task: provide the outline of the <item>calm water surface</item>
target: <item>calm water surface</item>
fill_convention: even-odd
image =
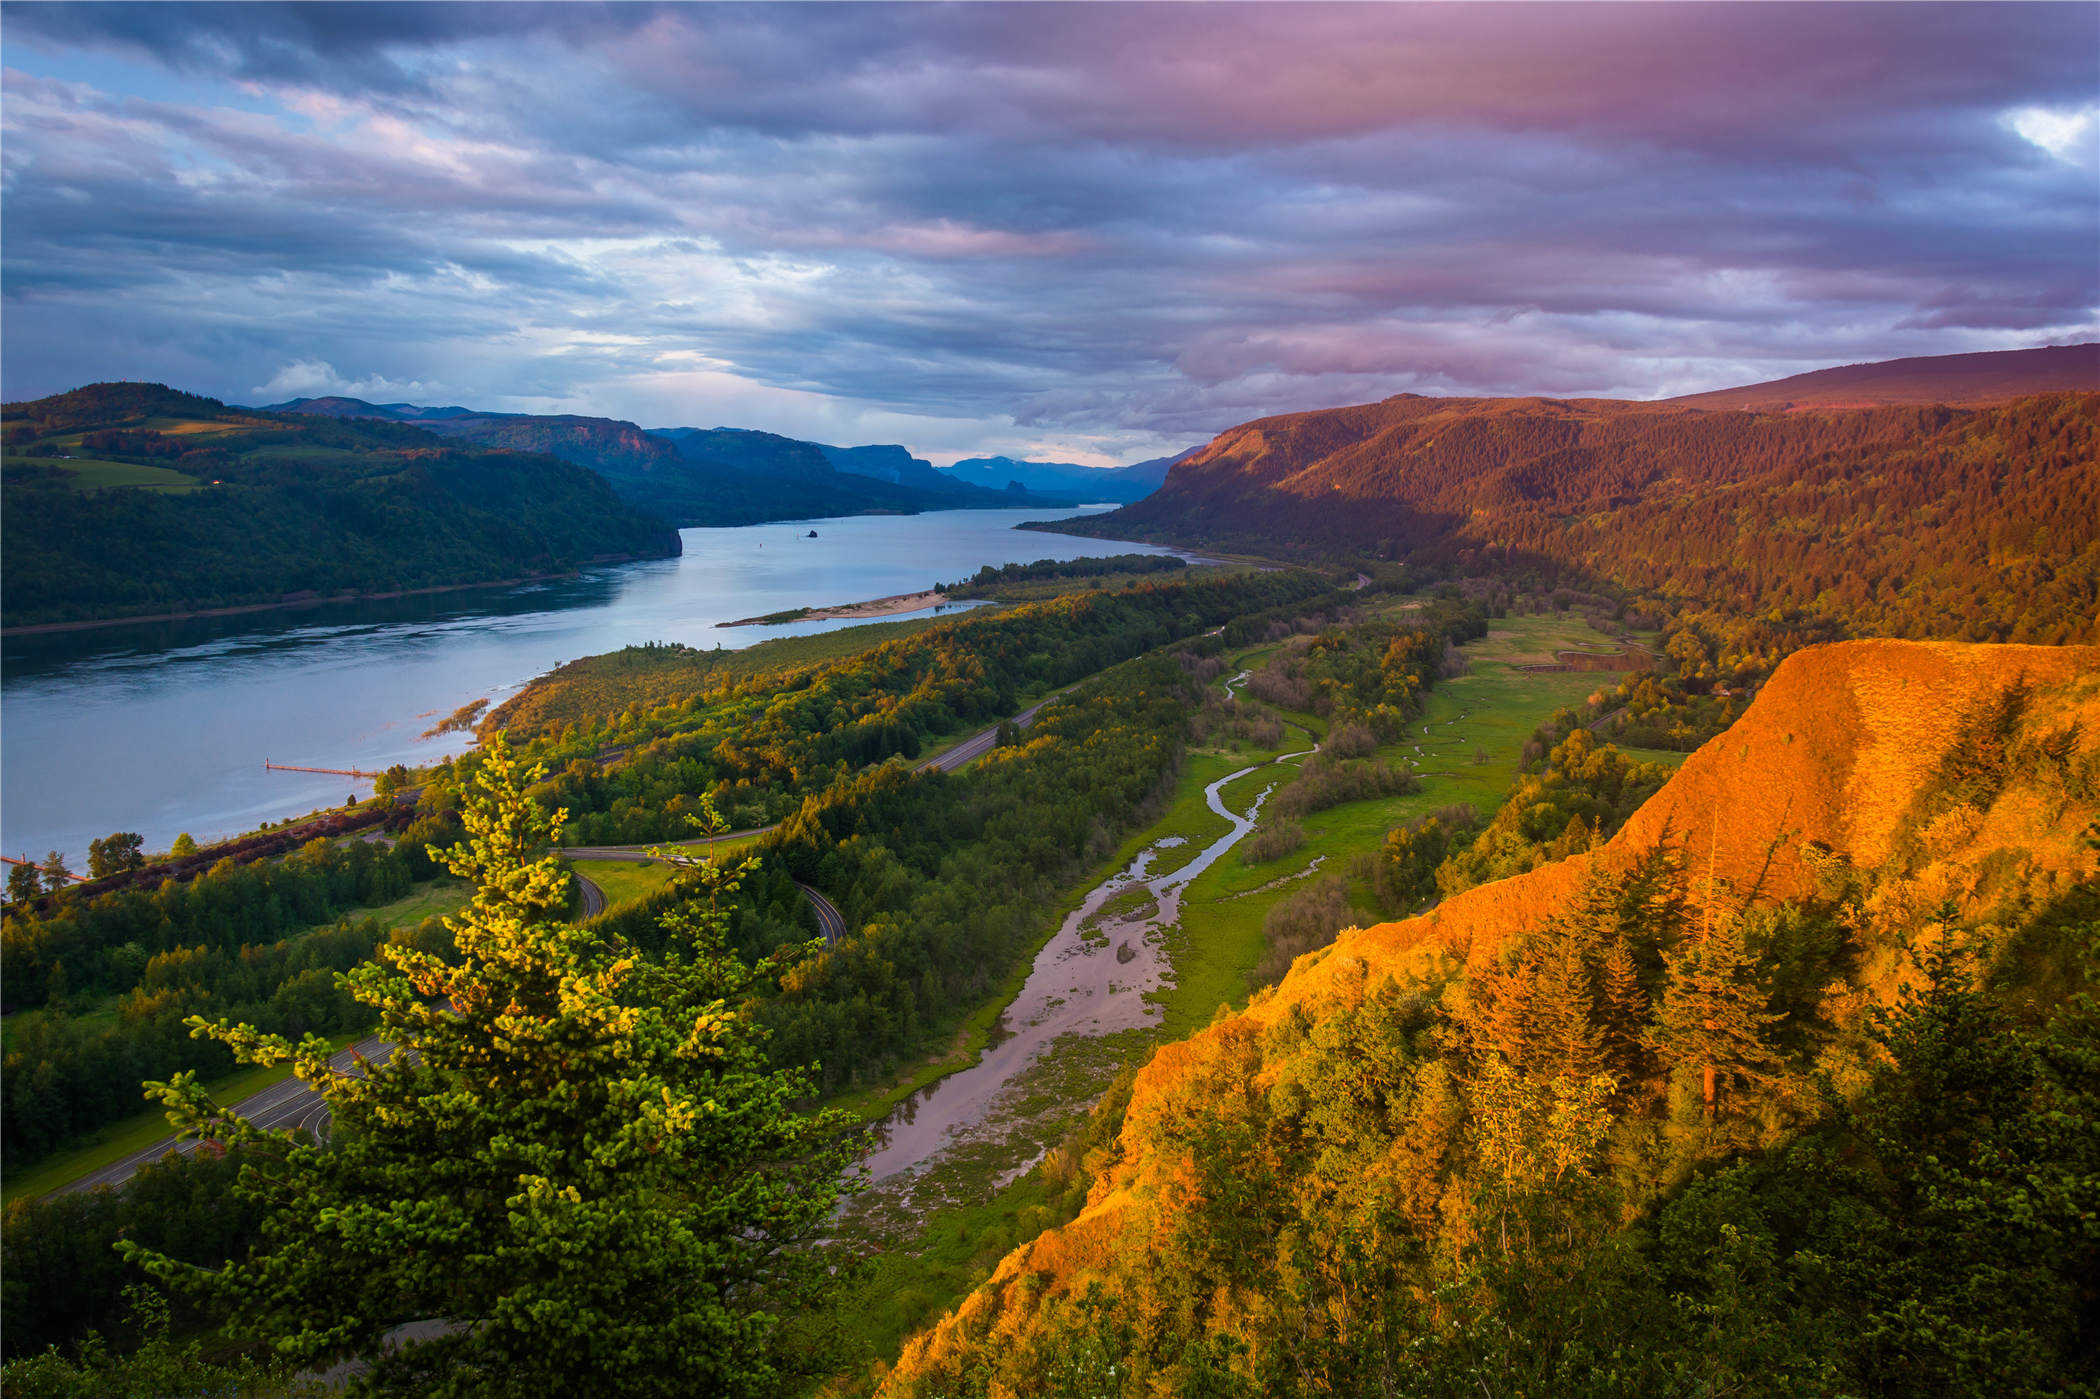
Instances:
[[[467,735],[419,738],[439,718],[478,698],[500,701],[535,676],[580,656],[653,640],[735,649],[766,638],[831,630],[839,622],[719,629],[715,623],[804,606],[835,605],[918,590],[968,576],[986,564],[1163,549],[1012,529],[1037,511],[954,511],[683,531],[684,557],[593,570],[574,580],[296,611],[8,638],[0,655],[0,853],[38,858],[57,848],[82,870],[89,840],[120,830],[141,832],[149,849],[163,849],[185,830],[203,841],[369,793],[369,784],[338,777],[263,770],[263,762],[371,770],[430,761],[465,749]]]

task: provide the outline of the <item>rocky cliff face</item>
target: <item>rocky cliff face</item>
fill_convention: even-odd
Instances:
[[[1143,1307],[1146,1254],[1213,1202],[1187,1123],[1212,1104],[1229,1116],[1242,1100],[1348,1068],[1350,1049],[1323,1041],[1320,1028],[1378,1003],[1366,989],[1395,981],[1401,997],[1461,997],[1510,942],[1570,908],[1595,872],[1627,869],[1662,844],[1676,849],[1698,916],[1802,898],[1841,883],[1872,890],[1849,907],[1857,946],[1843,985],[1830,988],[1832,1015],[1855,1018],[1914,974],[1920,910],[1955,906],[1980,919],[2039,906],[2096,875],[2092,831],[2100,788],[2100,649],[1864,641],[1816,648],[1785,661],[1742,720],[1702,749],[1605,847],[1456,897],[1426,915],[1343,933],[1331,947],[1302,958],[1273,993],[1186,1041],[1163,1047],[1137,1081],[1120,1142],[1120,1159],[1101,1173],[1079,1218],[1015,1251],[957,1311],[906,1349],[885,1393],[917,1393],[916,1384],[1031,1345],[1047,1302],[1096,1294]],[[1383,1146],[1371,1143],[1372,1189],[1403,1197],[1435,1173],[1425,1165],[1461,1127],[1426,1094]],[[1398,1205],[1436,1226],[1436,1205],[1409,1199]],[[1251,1305],[1245,1296],[1217,1301],[1214,1318]]]

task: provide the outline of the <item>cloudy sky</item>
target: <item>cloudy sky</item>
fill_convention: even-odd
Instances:
[[[1405,392],[1667,396],[1855,361],[2100,339],[2100,5],[1250,5],[672,6],[7,4],[0,10],[5,398],[27,398],[103,378],[149,378],[247,404],[318,393],[753,428],[840,442],[901,441],[940,462],[986,450],[1104,463],[1182,449],[1248,417]]]

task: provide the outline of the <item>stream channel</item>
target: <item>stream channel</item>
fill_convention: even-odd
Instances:
[[[1266,784],[1243,814],[1230,810],[1221,796],[1227,785],[1263,767],[1303,758],[1319,746],[1243,767],[1206,787],[1206,804],[1231,827],[1191,860],[1161,874],[1152,871],[1163,855],[1185,845],[1185,837],[1168,836],[1145,847],[1128,866],[1091,890],[1037,955],[1025,984],[1003,1014],[980,1059],[973,1066],[933,1083],[900,1106],[880,1128],[881,1144],[864,1159],[872,1183],[879,1185],[928,1170],[943,1155],[1011,1125],[1011,1103],[1031,1069],[1066,1036],[1102,1037],[1158,1024],[1164,1013],[1146,999],[1171,981],[1172,969],[1165,945],[1165,930],[1177,926],[1188,885],[1254,829],[1262,805],[1278,782]],[[1137,889],[1145,892],[1135,906],[1109,913],[1106,906]],[[996,1184],[1012,1181],[1037,1158],[1033,1156],[1012,1165]]]

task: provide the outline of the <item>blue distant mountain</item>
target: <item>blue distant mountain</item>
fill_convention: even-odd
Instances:
[[[1192,448],[1175,456],[1156,458],[1117,468],[1096,468],[1073,463],[1018,460],[1002,456],[963,459],[945,471],[957,481],[992,490],[1006,490],[1017,484],[1024,490],[1072,497],[1082,503],[1097,502],[1126,503],[1142,499],[1161,487],[1172,465],[1193,455],[1200,448]]]
[[[409,424],[437,435],[508,450],[541,452],[588,468],[604,478],[623,501],[681,526],[741,525],[769,520],[966,508],[1067,508],[1079,502],[1073,492],[977,486],[937,470],[899,445],[836,447],[749,429],[683,427],[646,430],[631,422],[574,415],[510,414],[402,403],[378,404],[333,395],[272,405],[269,411],[348,419],[376,419]]]

